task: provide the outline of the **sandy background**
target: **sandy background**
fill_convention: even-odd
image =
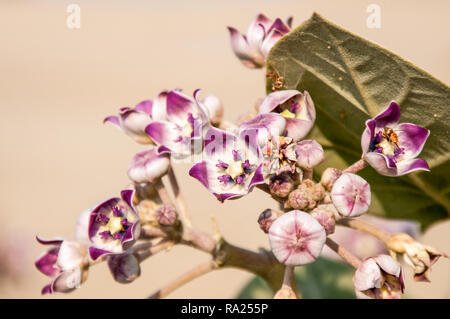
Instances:
[[[32,238],[37,233],[45,237],[60,236],[71,237],[78,214],[104,198],[115,195],[127,184],[126,167],[133,154],[142,148],[113,127],[101,125],[103,118],[116,112],[119,107],[133,105],[144,99],[153,98],[162,89],[183,88],[188,94],[197,88],[217,94],[226,106],[225,117],[234,121],[242,111],[251,107],[257,97],[265,95],[262,72],[244,68],[234,56],[229,45],[228,24],[244,31],[255,14],[261,11],[271,17],[294,15],[295,26],[308,18],[314,10],[338,24],[407,58],[446,83],[450,83],[449,1],[376,1],[382,8],[382,29],[367,29],[366,24],[366,7],[373,1],[198,1],[81,1],[81,29],[71,30],[66,27],[66,8],[72,1],[15,1],[0,0],[0,177],[0,236],[14,235],[17,239],[16,268],[22,271],[19,282],[0,282],[0,297],[40,298],[40,288],[49,281],[34,268],[33,261],[43,249]],[[202,186],[187,175],[188,164],[175,167],[196,226],[211,232],[210,215],[215,215],[222,233],[230,242],[254,249],[268,246],[268,238],[257,228],[256,219],[261,210],[275,205],[272,200],[255,191],[244,199],[220,205]],[[147,296],[175,276],[208,259],[206,255],[185,247],[175,247],[171,253],[163,253],[152,258],[143,265],[141,278],[130,285],[115,284],[104,264],[94,267],[86,284],[71,295],[57,297],[101,297],[134,298]],[[188,284],[169,296],[176,298],[232,298],[252,275],[236,270],[222,270],[207,275]],[[450,262],[445,260],[438,263],[431,274],[432,284],[415,284],[407,281],[409,295],[415,297],[450,297]],[[450,223],[442,223],[431,228],[423,238],[424,242],[450,253]]]

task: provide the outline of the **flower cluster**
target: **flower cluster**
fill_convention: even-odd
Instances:
[[[114,124],[138,143],[147,144],[147,148],[136,153],[130,162],[127,173],[133,184],[120,192],[120,197],[109,198],[81,214],[77,223],[75,240],[59,239],[45,240],[37,237],[38,242],[49,247],[36,262],[36,267],[52,280],[42,289],[42,293],[70,292],[86,280],[89,267],[105,260],[114,279],[121,283],[129,283],[139,277],[141,272],[140,263],[157,252],[181,243],[209,252],[215,259],[213,265],[222,265],[228,252],[219,250],[227,244],[224,240],[207,239],[205,234],[194,232],[172,167],[173,159],[195,159],[188,173],[209,191],[219,202],[244,197],[255,189],[265,192],[279,203],[278,210],[270,208],[263,211],[258,218],[259,227],[267,234],[275,267],[281,264],[285,266],[285,279],[281,289],[275,294],[276,298],[295,298],[295,292],[289,285],[295,267],[313,263],[327,246],[355,268],[353,280],[356,296],[360,298],[399,298],[404,289],[402,267],[394,257],[401,256],[414,269],[415,279],[425,281],[432,264],[445,254],[423,245],[405,233],[389,234],[359,218],[370,210],[372,200],[370,184],[357,173],[370,164],[380,175],[401,176],[417,170],[430,170],[425,160],[418,158],[430,133],[427,129],[408,123],[400,123],[400,106],[392,101],[386,109],[372,119],[367,120],[361,139],[362,152],[360,161],[343,170],[324,166],[326,154],[323,147],[310,134],[316,119],[315,105],[309,93],[292,89],[272,91],[258,103],[256,114],[247,115],[238,125],[224,123],[222,102],[210,93],[199,99],[199,90],[194,91],[192,98],[177,89],[160,92],[154,100],[146,100],[131,108],[120,108],[118,116],[109,116],[103,121]],[[292,18],[285,23],[280,19],[273,21],[260,13],[251,23],[246,36],[229,26],[232,49],[243,64],[251,68],[263,67],[269,51],[278,40],[290,31]],[[347,226],[380,239],[392,255],[378,254],[361,260],[328,236],[335,232],[336,225]],[[169,195],[162,179],[166,174],[174,196]]]

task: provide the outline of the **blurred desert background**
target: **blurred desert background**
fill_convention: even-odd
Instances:
[[[44,249],[34,239],[35,233],[47,238],[57,236],[73,238],[75,222],[79,213],[105,198],[116,195],[129,181],[125,171],[134,153],[144,148],[111,126],[102,124],[103,117],[116,113],[119,107],[132,106],[144,99],[153,99],[161,89],[183,88],[188,95],[197,88],[219,95],[225,107],[225,119],[235,121],[243,111],[251,108],[258,97],[264,96],[264,76],[260,70],[249,70],[242,66],[231,50],[226,25],[232,25],[245,32],[252,18],[260,11],[272,18],[293,15],[295,27],[316,11],[337,24],[381,45],[423,68],[445,83],[450,83],[449,0],[407,1],[238,0],[218,1],[195,0],[149,1],[139,0],[116,1],[84,0],[74,1],[0,0],[0,146],[1,150],[0,165],[0,242],[9,249],[14,249],[13,260],[16,277],[0,281],[0,298],[40,298],[40,289],[50,280],[35,269],[33,262]],[[257,191],[238,201],[221,204],[196,181],[187,175],[189,165],[182,164],[175,167],[195,225],[208,232],[212,231],[210,216],[215,215],[222,235],[229,241],[250,249],[269,246],[267,237],[259,230],[256,219],[263,209],[276,206],[275,202]],[[184,272],[207,260],[209,256],[187,247],[174,247],[170,253],[161,253],[142,264],[142,276],[132,284],[124,285],[114,282],[104,263],[90,269],[89,278],[82,288],[69,295],[54,295],[49,298],[138,298],[145,297]],[[253,275],[238,270],[226,269],[207,274],[172,293],[169,298],[233,298]],[[409,298],[450,298],[450,263],[448,259],[438,261],[431,273],[432,284],[411,282],[408,270],[406,283]],[[422,241],[450,254],[450,221],[433,225],[423,236]],[[81,6],[81,29],[69,29],[66,25],[67,5],[75,3]],[[366,8],[371,2],[381,6],[381,29],[368,29]]]

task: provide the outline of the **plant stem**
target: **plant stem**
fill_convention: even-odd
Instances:
[[[188,227],[192,227],[192,223],[190,218],[188,214],[186,204],[181,192],[180,191],[179,185],[177,179],[175,175],[172,167],[170,167],[168,173],[170,183],[173,191],[175,195],[175,199],[177,203],[179,211],[186,226]]]
[[[368,163],[363,159],[361,159],[359,160],[344,170],[343,173],[356,173],[361,170],[368,166]]]
[[[208,273],[217,268],[217,264],[213,261],[209,261],[208,263],[204,264],[198,266],[181,276],[176,279],[164,287],[160,289],[153,294],[148,298],[152,299],[158,299],[163,298],[178,288],[191,281],[196,278]]]
[[[333,250],[334,251],[348,263],[354,267],[355,269],[359,267],[361,263],[361,260],[357,257],[352,254],[347,250],[338,244],[330,238],[327,238],[326,241],[327,246]]]
[[[176,207],[175,206],[172,201],[167,190],[164,185],[161,179],[158,179],[154,184],[154,186],[159,196],[164,204],[167,205],[174,207]]]
[[[292,288],[292,284],[294,283],[294,266],[286,266],[282,285],[288,286]]]
[[[140,237],[144,239],[153,238],[162,237],[164,238],[169,236],[168,232],[165,231],[159,228],[143,226],[141,229],[141,232]]]
[[[313,169],[303,169],[303,180],[308,179],[312,181],[313,179]]]
[[[337,224],[349,227],[357,230],[363,232],[367,233],[375,237],[381,241],[386,245],[391,237],[391,234],[386,232],[375,226],[363,221],[359,219],[351,219],[345,218],[338,221],[337,220]]]

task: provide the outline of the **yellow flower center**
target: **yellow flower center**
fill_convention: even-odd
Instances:
[[[297,115],[291,112],[287,109],[284,110],[284,111],[280,113],[283,117],[290,118],[295,118],[296,116]]]
[[[120,217],[112,216],[109,220],[106,226],[107,228],[110,232],[113,237],[115,233],[125,230],[124,229],[122,223],[121,223],[124,218],[122,217]]]
[[[234,181],[236,178],[236,177],[241,175],[245,173],[243,168],[242,165],[242,161],[236,161],[230,164],[229,164],[226,170],[226,174],[228,174]]]
[[[391,142],[386,139],[383,139],[377,146],[381,147],[382,149],[382,153],[389,156],[394,156],[395,154],[394,152],[395,148],[395,144]]]
[[[190,123],[186,123],[181,129],[180,136],[185,137],[191,137],[191,136],[193,129],[191,124]]]

